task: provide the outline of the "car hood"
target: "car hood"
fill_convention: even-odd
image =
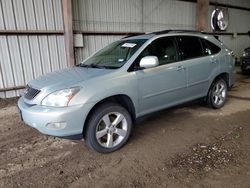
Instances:
[[[29,86],[30,86],[37,89],[44,89],[49,90],[53,89],[56,90],[69,87],[78,83],[81,82],[85,81],[94,77],[102,76],[114,71],[115,70],[109,69],[88,68],[82,67],[74,67],[66,69],[46,74],[35,79],[29,82]]]

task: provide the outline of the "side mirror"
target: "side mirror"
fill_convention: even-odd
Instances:
[[[143,57],[140,61],[140,67],[142,68],[147,68],[145,69],[150,68],[151,68],[155,67],[159,65],[159,62],[158,57],[154,56],[145,56],[147,57]]]

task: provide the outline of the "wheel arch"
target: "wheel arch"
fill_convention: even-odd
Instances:
[[[95,104],[88,113],[85,121],[83,127],[83,135],[85,135],[87,126],[90,116],[95,109],[100,105],[104,103],[111,102],[117,103],[118,104],[125,108],[129,113],[131,116],[133,123],[135,122],[136,118],[136,113],[135,106],[133,102],[129,96],[124,94],[117,94],[119,95],[114,95],[103,99]]]
[[[225,72],[223,73],[221,73],[221,74],[217,76],[217,80],[218,78],[222,78],[226,81],[227,85],[228,89],[230,85],[229,84],[230,82],[229,77],[229,73]]]
[[[214,78],[210,84],[210,88],[212,84],[213,83],[217,80],[221,78],[225,80],[228,88],[230,87],[229,73],[225,72],[221,73]]]

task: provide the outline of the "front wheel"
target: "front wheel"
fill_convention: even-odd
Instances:
[[[207,98],[207,102],[209,106],[215,109],[219,109],[219,108],[223,107],[226,101],[228,88],[227,89],[227,84],[225,80],[221,78],[216,80],[215,80],[212,84],[209,90]]]
[[[102,153],[107,153],[112,152],[122,147],[127,141],[130,135],[132,126],[132,122],[131,117],[127,110],[121,106],[115,103],[105,103],[97,107],[92,113],[90,117],[87,125],[86,134],[85,138],[87,145],[96,151]]]

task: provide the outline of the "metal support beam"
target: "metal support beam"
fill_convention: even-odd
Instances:
[[[26,87],[24,86],[15,86],[15,87],[1,88],[0,87],[0,92],[3,92],[17,90],[23,89]]]
[[[196,30],[201,31],[206,31],[207,27],[208,28],[207,24],[208,16],[209,4],[209,0],[197,0],[196,11],[197,9],[196,14]]]
[[[220,3],[216,1],[210,1],[209,5],[213,6],[222,7],[230,8],[235,9],[247,11],[250,11],[250,8],[241,6],[238,6],[230,4],[224,3]],[[195,3],[198,1],[196,0],[179,0],[177,1],[181,1]]]
[[[0,35],[63,35],[64,33],[64,31],[62,30],[58,30],[60,31],[56,30],[57,31],[53,30],[0,30]]]
[[[75,64],[74,55],[73,37],[73,33],[72,14],[72,0],[61,0],[62,2],[63,19],[64,21],[64,33],[65,47],[67,60],[68,66],[71,66]]]
[[[107,35],[115,36],[124,35],[126,36],[131,35],[135,35],[146,34],[143,32],[101,32],[91,31],[75,30],[74,33],[76,34],[91,35],[104,35],[102,36]]]

